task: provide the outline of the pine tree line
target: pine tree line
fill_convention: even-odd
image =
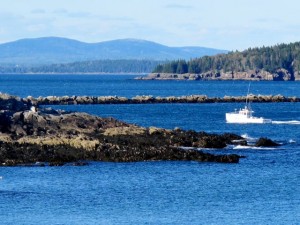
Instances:
[[[188,61],[182,60],[171,61],[157,66],[153,71],[155,73],[174,73],[179,74],[190,73],[199,74],[211,71],[214,72],[243,72],[251,70],[264,70],[273,73],[279,69],[286,69],[292,74],[300,71],[300,41],[295,43],[287,44],[280,44],[272,47],[250,48],[241,52],[237,51],[213,56],[206,56],[199,58],[192,59]]]
[[[33,67],[19,66],[4,66],[0,67],[0,73],[148,73],[152,71],[157,65],[162,63],[165,61],[143,60],[98,60],[96,61],[89,61],[69,63],[61,64],[57,64],[38,66]]]

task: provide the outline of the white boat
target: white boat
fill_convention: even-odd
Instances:
[[[239,110],[235,110],[235,112],[226,113],[225,115],[227,124],[228,123],[245,123],[243,124],[250,123],[262,124],[265,123],[272,123],[272,120],[270,119],[266,119],[262,117],[255,117],[251,114],[255,113],[252,110],[248,101],[249,90],[250,88],[250,82],[249,84],[248,91],[246,99],[246,103],[245,107]]]
[[[246,104],[245,108],[239,110],[235,110],[235,112],[226,113],[226,122],[229,123],[256,123],[261,124],[266,123],[270,123],[273,121],[270,119],[266,119],[262,117],[255,117],[251,114],[255,112],[253,111],[252,111],[249,105],[247,106]]]

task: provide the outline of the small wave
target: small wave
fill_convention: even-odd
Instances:
[[[263,150],[274,150],[277,148],[266,147],[262,147],[248,146],[238,145],[232,148],[236,150],[243,149],[248,149]]]
[[[250,136],[247,134],[243,134],[240,136],[247,140],[252,141],[258,140],[256,139],[258,138],[254,138]]]
[[[249,138],[248,134],[242,134],[241,136],[246,139]]]
[[[238,146],[234,146],[233,149],[250,149],[253,147],[249,146],[237,145]]]
[[[293,144],[291,143],[296,143],[296,141],[292,139],[291,139],[287,142],[289,143]]]
[[[186,151],[191,150],[195,150],[199,151],[208,150],[217,150],[214,148],[203,148],[189,147],[182,146],[179,148]]]
[[[287,124],[296,125],[300,125],[300,121],[298,120],[292,120],[288,121],[272,121],[272,124]]]

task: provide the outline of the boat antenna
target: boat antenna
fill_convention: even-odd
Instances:
[[[251,83],[249,82],[247,94],[246,99],[246,107],[248,104],[248,97],[250,89],[250,87]]]

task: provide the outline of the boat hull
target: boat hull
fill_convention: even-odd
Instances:
[[[249,117],[245,115],[242,115],[238,113],[232,112],[234,113],[226,113],[226,122],[229,123],[240,123],[245,124],[249,123],[258,124],[271,123],[272,121],[273,120],[262,118],[264,117],[255,117],[251,116]]]

